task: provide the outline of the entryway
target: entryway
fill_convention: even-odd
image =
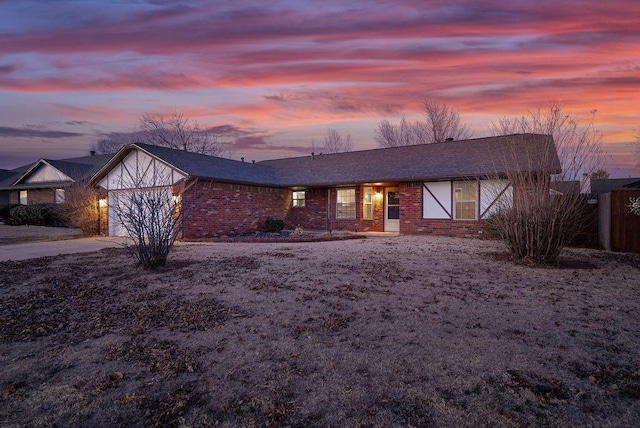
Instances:
[[[384,232],[399,232],[399,208],[400,204],[399,193],[399,188],[394,187],[385,188],[384,219]]]

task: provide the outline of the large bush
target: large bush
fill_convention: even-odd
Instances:
[[[271,218],[267,218],[265,222],[264,231],[267,232],[279,232],[283,230],[285,226],[284,221],[280,219]]]
[[[60,226],[64,225],[63,220],[58,216],[54,207],[52,204],[35,204],[33,205],[20,205],[16,206],[9,211],[9,219],[8,223],[12,225],[26,225],[49,226]]]
[[[14,208],[20,205],[18,204],[8,204],[0,206],[0,221],[4,222],[5,223],[10,223],[10,211]]]
[[[98,196],[96,190],[88,187],[77,186],[69,188],[65,193],[65,202],[55,206],[56,212],[65,223],[73,227],[79,228],[87,235],[94,235],[99,234],[100,230],[99,220],[100,220],[97,202]]]
[[[550,264],[556,261],[563,248],[573,241],[580,229],[584,216],[584,197],[577,191],[572,191],[565,183],[580,182],[584,173],[587,178],[593,172],[601,169],[601,134],[593,127],[593,116],[586,124],[582,124],[572,116],[564,114],[557,103],[553,103],[547,111],[539,109],[519,118],[505,118],[493,126],[496,135],[511,135],[514,140],[527,133],[547,135],[548,143],[555,148],[542,153],[518,150],[504,151],[502,159],[495,159],[497,169],[503,173],[488,177],[494,179],[506,178],[511,184],[513,191],[513,200],[504,199],[496,207],[500,214],[490,220],[489,226],[493,232],[503,239],[517,260],[532,264]],[[520,161],[526,168],[513,168]],[[553,189],[552,182],[560,182],[558,189]]]

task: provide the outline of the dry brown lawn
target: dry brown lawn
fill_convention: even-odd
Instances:
[[[519,266],[508,260],[501,243],[479,240],[402,236],[318,243],[223,243],[187,245],[176,247],[166,268],[143,272],[123,248],[93,253],[0,263],[0,340],[1,426],[249,426],[353,426],[436,426],[440,427],[529,426],[640,427],[640,258],[636,255],[574,249],[565,251],[560,267],[538,268]]]
[[[82,229],[61,227],[29,226],[11,226],[0,223],[0,245],[5,245],[28,242],[41,241],[49,241],[53,240],[72,239],[83,237]]]

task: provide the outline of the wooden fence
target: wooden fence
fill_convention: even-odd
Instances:
[[[629,206],[631,202],[632,198],[640,198],[640,190],[617,190],[599,196],[599,231],[600,243],[604,249],[609,250],[625,252],[635,252],[640,253],[640,216],[631,212]]]

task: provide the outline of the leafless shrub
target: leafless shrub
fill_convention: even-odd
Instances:
[[[171,250],[180,231],[182,213],[179,197],[175,197],[166,187],[152,187],[154,188],[137,189],[127,193],[127,195],[115,201],[116,207],[115,211],[122,225],[133,242],[134,254],[145,269],[153,269],[166,264],[168,255]]]
[[[133,242],[130,248],[144,269],[153,269],[164,265],[177,237],[181,230],[183,214],[181,199],[181,194],[174,194],[170,170],[152,161],[149,165],[141,164],[122,169],[119,188],[128,190],[110,192],[109,208],[118,219],[120,225]]]
[[[79,228],[87,235],[94,235],[99,234],[100,230],[99,220],[98,195],[96,189],[79,185],[65,189],[64,198],[64,202],[55,206],[55,211],[64,222],[70,226]]]
[[[580,180],[583,176],[588,177],[595,171],[601,168],[601,135],[593,126],[593,112],[590,120],[583,125],[575,117],[563,113],[558,103],[552,103],[548,110],[538,109],[518,118],[505,118],[492,125],[492,131],[497,135],[517,134],[513,138],[521,138],[524,133],[544,134],[548,136],[547,144],[556,149],[544,150],[506,151],[499,161],[497,170],[503,171],[512,186],[511,198],[500,198],[494,215],[490,221],[491,228],[505,241],[517,260],[533,264],[547,264],[555,262],[563,248],[570,244],[580,229],[586,197],[579,192]],[[509,168],[517,158],[525,160],[521,168]]]

